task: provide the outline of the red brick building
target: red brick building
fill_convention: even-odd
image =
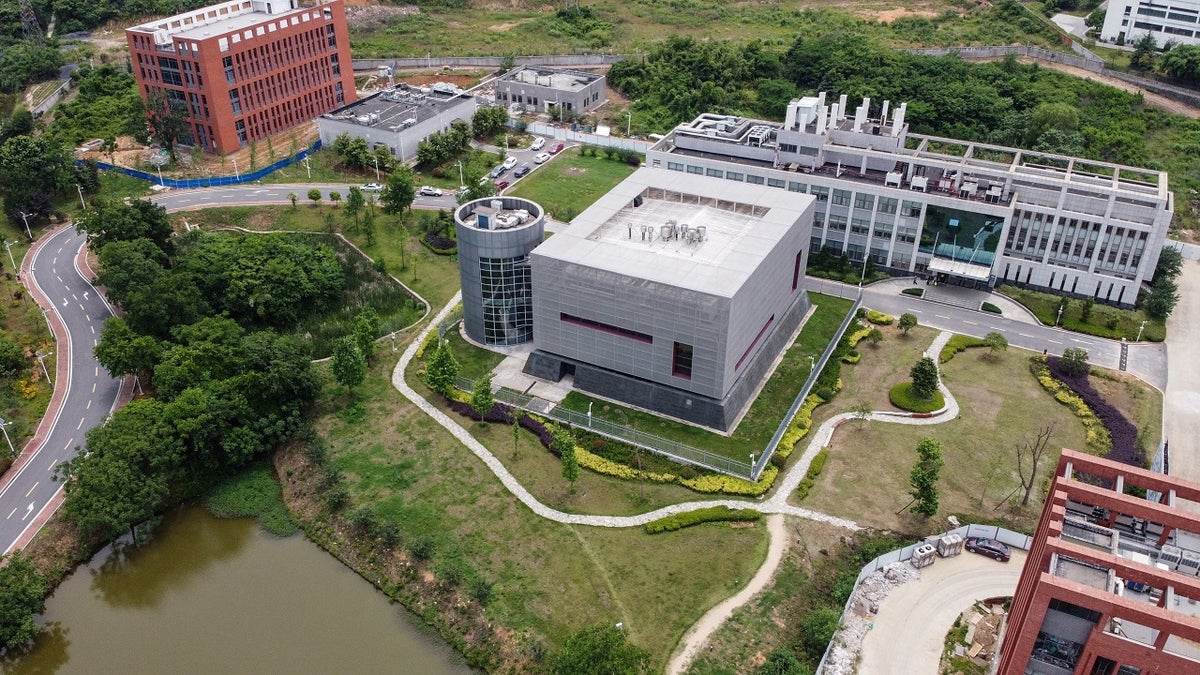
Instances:
[[[1200,505],[1200,485],[1068,450],[1063,452],[1013,601],[1001,650],[999,675],[1043,674],[1048,675],[1183,675],[1200,673],[1200,516],[1194,509]]]
[[[244,145],[299,124],[356,99],[343,1],[336,0],[300,9],[297,0],[234,0],[135,26],[126,30],[134,73],[143,101],[154,91],[162,91],[173,105],[184,111],[187,128],[179,142],[219,153],[231,152]]]

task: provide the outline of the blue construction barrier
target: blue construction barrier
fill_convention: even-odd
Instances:
[[[134,178],[171,188],[197,188],[234,185],[254,182],[280,169],[302,160],[321,148],[322,143],[319,139],[308,148],[299,152],[295,155],[278,161],[266,167],[236,176],[217,176],[205,178],[179,180],[167,178],[161,178],[155,174],[125,167],[117,166],[104,162],[95,162],[101,170],[117,171]]]

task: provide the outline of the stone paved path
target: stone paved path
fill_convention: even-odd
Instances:
[[[786,503],[788,496],[796,489],[816,454],[829,443],[836,428],[854,416],[850,413],[843,413],[826,420],[810,437],[808,445],[797,462],[780,479],[773,495],[767,500],[722,499],[679,503],[633,516],[610,516],[566,513],[545,505],[525,489],[497,458],[462,426],[423,397],[404,381],[405,370],[429,332],[435,329],[462,299],[458,292],[419,335],[409,343],[393,372],[392,383],[398,391],[453,435],[485,463],[511,493],[537,515],[560,523],[601,527],[636,527],[669,515],[715,506],[725,506],[732,509],[753,508],[763,513],[789,515],[826,523],[854,531],[861,528],[853,521]],[[683,672],[706,640],[736,608],[747,602],[770,581],[787,547],[779,526],[771,526],[777,519],[768,519],[771,538],[767,560],[748,586],[732,598],[709,610],[690,630],[678,648],[670,666],[670,673]],[[930,416],[917,418],[910,415],[882,411],[870,413],[869,419],[873,421],[917,425],[937,424],[958,417],[958,404],[947,388],[939,382],[939,388],[945,397],[946,407]],[[941,350],[953,334],[941,331],[924,354],[937,361]]]

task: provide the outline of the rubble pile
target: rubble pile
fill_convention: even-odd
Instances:
[[[843,625],[833,639],[822,675],[851,675],[855,674],[858,655],[863,639],[870,628],[881,603],[895,587],[920,578],[920,572],[907,562],[899,562],[890,564],[866,577],[852,595],[843,618]]]

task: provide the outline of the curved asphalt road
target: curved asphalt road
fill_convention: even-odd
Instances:
[[[121,384],[100,367],[92,352],[104,320],[113,315],[110,306],[77,267],[76,258],[87,238],[66,225],[39,240],[23,262],[25,281],[34,297],[47,312],[57,340],[55,347],[55,389],[48,412],[0,489],[0,551],[6,553],[25,544],[58,506],[61,484],[53,481],[54,468],[60,463],[73,457],[84,442],[86,432],[103,421],[117,404]]]

